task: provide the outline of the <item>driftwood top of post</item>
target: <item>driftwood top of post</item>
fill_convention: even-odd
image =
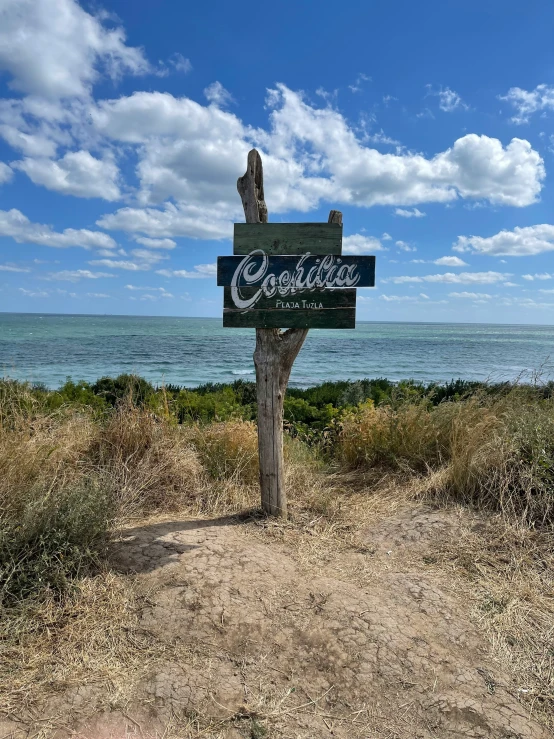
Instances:
[[[262,161],[259,153],[256,149],[252,149],[248,154],[247,165],[247,172],[237,180],[237,189],[241,197],[245,214],[245,219],[247,223],[267,223],[268,219],[268,213],[264,198],[263,177],[263,170]]]

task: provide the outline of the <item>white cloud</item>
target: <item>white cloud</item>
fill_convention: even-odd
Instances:
[[[234,102],[235,102],[233,97],[229,91],[227,91],[219,81],[215,81],[204,89],[204,94],[208,101],[220,107],[224,107]]]
[[[428,91],[427,95],[436,96],[439,98],[439,106],[442,111],[447,112],[452,112],[459,108],[467,110],[469,107],[462,99],[460,95],[448,87],[444,88],[441,87],[438,91],[433,91],[431,84],[427,86]]]
[[[136,258],[152,264],[164,260],[169,259],[169,256],[162,252],[158,251],[153,251],[146,249],[131,249],[131,255]]]
[[[499,96],[499,99],[509,102],[515,108],[516,112],[511,120],[517,124],[521,124],[528,123],[531,116],[536,112],[550,110],[554,110],[554,87],[546,84],[539,84],[534,90],[528,91],[518,87],[512,87],[505,96]]]
[[[30,272],[30,269],[26,268],[18,267],[13,265],[7,264],[0,264],[0,271],[10,272],[17,273],[26,273]]]
[[[111,214],[104,215],[96,222],[98,226],[110,230],[120,230],[132,233],[144,233],[151,237],[158,239],[166,237],[186,236],[190,238],[211,239],[232,238],[233,226],[233,220],[239,220],[240,215],[238,211],[232,215],[228,208],[215,209],[207,204],[197,206],[165,203],[163,209],[151,208],[134,208],[130,207],[122,208]]]
[[[182,73],[187,74],[193,69],[192,64],[190,60],[177,52],[170,56],[169,60],[169,64],[174,67],[175,70]]]
[[[448,297],[456,298],[478,300],[486,300],[493,299],[491,295],[485,293],[463,292],[451,292]]]
[[[18,91],[51,99],[87,95],[102,71],[114,79],[124,73],[141,74],[149,71],[149,65],[140,49],[126,46],[124,32],[121,27],[107,28],[101,15],[95,17],[86,12],[75,0],[2,0],[0,7],[0,69],[8,72],[11,77],[8,83],[10,87]]]
[[[368,237],[361,234],[354,234],[343,238],[343,253],[354,255],[371,254],[376,251],[381,251],[385,250],[379,239],[372,237]]]
[[[392,240],[392,236],[386,232],[385,231],[382,235],[381,239],[384,241],[388,241]]]
[[[452,147],[430,158],[408,152],[385,155],[365,144],[339,111],[331,107],[316,108],[304,101],[301,95],[281,85],[269,93],[270,123],[268,130],[250,128],[237,117],[214,104],[203,106],[187,98],[176,98],[167,93],[140,92],[114,100],[101,101],[91,112],[94,129],[99,136],[140,146],[137,173],[140,182],[139,201],[145,208],[124,208],[99,220],[100,225],[158,237],[187,236],[210,239],[230,236],[232,221],[243,218],[236,190],[237,173],[244,171],[247,150],[255,143],[262,153],[266,178],[266,198],[271,214],[293,210],[305,212],[320,206],[322,201],[368,207],[375,205],[414,205],[426,202],[449,202],[458,198],[486,200],[498,204],[525,206],[537,200],[545,170],[541,158],[526,140],[514,139],[505,148],[498,139],[470,134],[458,139]],[[161,209],[148,207],[174,198],[175,204],[165,203]]]
[[[384,133],[383,128],[379,132],[375,132],[366,136],[364,140],[377,144],[381,144],[395,146],[400,146],[401,142],[397,140],[390,137]]]
[[[76,282],[82,279],[88,279],[111,278],[115,276],[111,274],[102,272],[94,272],[87,270],[80,269],[76,270],[64,270],[57,272],[49,273],[47,279],[51,280],[55,280]]]
[[[468,266],[467,263],[458,257],[454,256],[444,256],[433,261],[434,264],[442,266],[459,267]]]
[[[408,252],[413,252],[417,251],[417,248],[409,245],[409,244],[401,240],[399,240],[395,242],[396,246],[403,251]]]
[[[401,276],[388,278],[386,281],[396,284],[429,282],[434,283],[444,283],[448,284],[452,283],[469,284],[490,284],[504,281],[512,275],[490,271],[487,272],[480,272],[470,273],[466,272],[458,273],[449,273],[421,276]]]
[[[6,183],[11,179],[13,175],[13,171],[10,166],[0,161],[0,184]]]
[[[195,271],[162,269],[155,272],[158,274],[167,277],[177,277],[193,279],[211,278],[216,276],[217,272],[217,266],[214,262],[213,264],[201,264],[193,266]]]
[[[391,295],[383,294],[378,297],[387,302],[413,302],[419,299],[415,296],[405,296]]]
[[[51,226],[33,223],[16,208],[9,211],[0,211],[0,236],[9,236],[19,243],[31,243],[39,245],[62,248],[78,246],[86,249],[95,248],[116,248],[116,242],[106,234],[85,229],[77,229],[67,228],[62,233],[53,231]]]
[[[472,251],[476,253],[497,256],[526,256],[535,255],[554,250],[554,225],[542,224],[528,227],[515,227],[513,231],[503,230],[491,237],[469,236],[460,236],[453,247],[454,251],[463,252]]]
[[[356,93],[361,91],[364,82],[368,82],[373,81],[371,77],[364,73],[359,73],[354,83],[349,85],[348,86],[352,93]]]
[[[528,281],[541,280],[545,280],[554,279],[554,275],[547,273],[535,273],[534,275],[530,274],[526,274],[522,275],[522,278]]]
[[[378,297],[382,300],[389,302],[406,302],[424,304],[443,304],[449,302],[445,300],[435,301],[431,301],[428,295],[421,293],[417,296],[410,296],[388,295],[384,294]]]
[[[125,285],[125,289],[132,291],[144,291],[153,292],[158,291],[162,294],[167,295],[172,295],[166,291],[164,287],[137,286],[130,284]]]
[[[20,287],[18,289],[24,296],[29,297],[49,297],[49,292],[47,291],[36,291],[25,289]]]
[[[145,246],[150,249],[165,249],[170,250],[176,248],[176,242],[171,239],[167,238],[163,239],[155,239],[147,237],[135,237],[135,241]]]
[[[101,299],[110,298],[111,296],[107,294],[103,293],[89,293],[91,292],[87,293],[87,297],[89,297],[95,299]]]
[[[418,218],[425,217],[426,213],[421,211],[417,208],[409,209],[396,208],[394,212],[395,215],[406,218],[411,218],[413,217]]]
[[[88,262],[92,266],[101,266],[113,269],[120,269],[130,271],[148,271],[151,267],[151,263],[138,263],[126,260],[99,259],[101,260],[92,260]]]
[[[87,198],[96,197],[111,201],[117,200],[121,197],[118,185],[119,171],[115,163],[108,158],[101,160],[94,157],[87,151],[67,152],[58,162],[45,158],[26,158],[21,161],[13,162],[11,166],[25,172],[34,183],[64,194]]]

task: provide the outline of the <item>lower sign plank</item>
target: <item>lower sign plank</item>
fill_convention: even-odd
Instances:
[[[242,313],[252,310],[320,310],[338,308],[356,308],[356,289],[334,289],[312,290],[301,290],[283,297],[278,293],[270,297],[266,296],[263,291],[256,287],[249,287],[237,288],[237,296],[232,287],[224,287],[224,311],[238,311]],[[239,303],[237,306],[236,297]]]
[[[305,254],[301,256],[291,255],[268,255],[260,249],[243,256],[217,257],[217,285],[232,287],[256,286],[263,290],[265,295],[276,294],[285,295],[288,290],[291,294],[300,289],[373,287],[375,283],[375,256],[346,256]]]
[[[223,327],[273,328],[311,328],[342,329],[355,328],[355,308],[342,308],[314,309],[305,310],[299,309],[279,309],[270,310],[256,309],[244,311],[224,309],[223,316]]]
[[[271,297],[265,295],[263,290],[257,287],[248,287],[238,288],[224,287],[224,302],[223,325],[227,327],[288,328],[355,328],[356,289],[299,290],[294,295],[282,296],[278,294]],[[237,307],[237,302],[244,304],[253,303],[249,308]]]

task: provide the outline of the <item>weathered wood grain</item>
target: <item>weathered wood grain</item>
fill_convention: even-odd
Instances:
[[[283,309],[239,311],[235,310],[224,310],[223,317],[223,326],[238,328],[300,328],[307,329],[311,328],[328,329],[355,329],[356,308],[341,307],[337,308],[302,310],[291,310]]]
[[[233,255],[244,255],[260,248],[269,254],[302,254],[307,253],[340,255],[342,250],[342,225],[335,223],[294,223],[278,224],[247,223],[234,225]]]
[[[273,310],[279,308],[279,303],[286,304],[298,303],[298,309],[309,309],[310,304],[317,303],[318,307],[321,303],[323,309],[344,308],[354,308],[356,304],[356,289],[337,289],[306,290],[284,297],[278,294],[272,297],[266,297],[263,293],[252,308],[256,310]],[[224,287],[224,311],[235,311],[244,312],[244,309],[238,308],[233,299],[230,287]],[[253,298],[259,292],[259,288],[253,287],[240,287],[240,294],[243,299]],[[281,327],[287,327],[286,323]]]
[[[336,267],[321,273],[323,279],[329,275],[323,287],[373,287],[375,283],[375,256],[341,256],[332,258]],[[302,288],[310,270],[317,270],[325,257],[320,255],[310,255],[303,259],[300,267],[299,262],[302,258],[295,255],[269,255],[267,261],[267,267],[256,282],[249,279],[243,271],[236,276],[236,286],[261,285],[268,275],[275,275],[278,285],[283,272],[292,275],[297,274],[293,282],[287,283]],[[231,286],[237,269],[246,257],[238,256],[223,256],[217,258],[217,285],[222,286]],[[342,267],[355,267],[355,272],[350,273],[357,276],[357,280],[354,285],[338,281],[345,272]],[[261,267],[263,256],[251,256],[252,263],[256,268]]]

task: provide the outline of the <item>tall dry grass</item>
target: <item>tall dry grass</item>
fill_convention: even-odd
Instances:
[[[168,510],[182,507],[203,483],[203,470],[195,450],[178,429],[129,403],[124,403],[103,420],[84,409],[62,407],[54,413],[45,413],[24,386],[13,386],[0,397],[0,607],[15,607],[28,598],[67,591],[75,579],[97,568],[112,529],[118,521],[159,509]]]
[[[425,401],[380,407],[366,406],[346,416],[337,437],[335,448],[336,459],[345,469],[367,471],[391,471],[407,476],[424,476],[434,472],[434,484],[426,487],[429,494],[484,508],[499,510],[509,519],[516,518],[533,525],[553,524],[554,518],[554,397],[546,397],[530,388],[515,387],[505,394],[495,396],[477,395],[458,402],[447,402],[434,406]]]

